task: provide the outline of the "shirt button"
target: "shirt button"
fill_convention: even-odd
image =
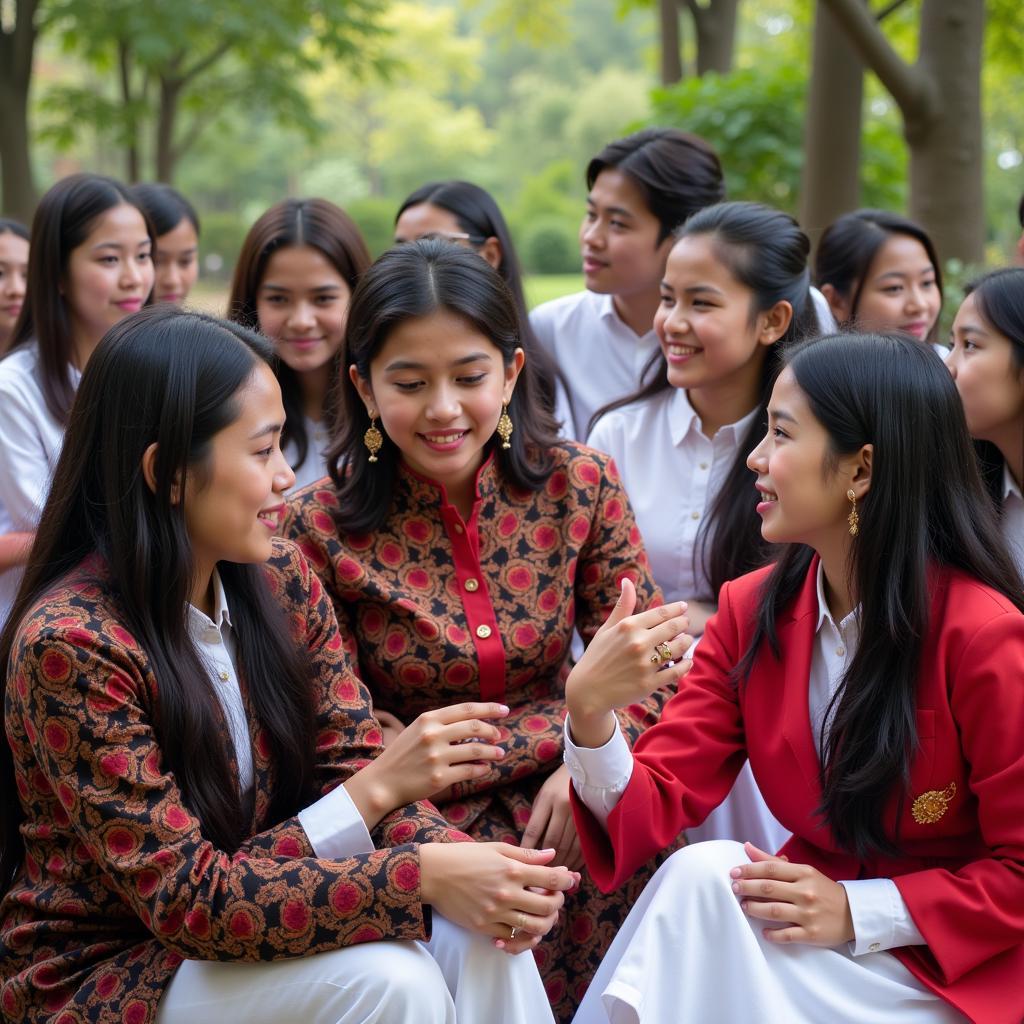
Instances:
[[[471,592],[476,592],[479,587],[479,583],[477,579],[473,578],[468,578],[465,582],[464,586],[466,591]]]
[[[695,511],[691,513],[691,519],[696,520],[700,519],[700,513],[696,511]]]
[[[846,654],[846,649],[842,646],[837,647],[835,652],[837,656],[842,657]]]
[[[227,681],[229,678],[229,674],[225,671],[222,670],[219,674],[220,679],[223,681]]]
[[[874,953],[880,951],[882,945],[878,942],[874,942],[869,945],[869,952]]]
[[[464,529],[462,525],[458,523],[455,523],[453,528],[455,533],[460,535],[464,533]]]
[[[700,469],[703,470],[707,470],[708,468],[708,463],[706,462],[701,462],[700,465]]]
[[[477,627],[476,632],[477,638],[486,639],[490,637],[492,633],[491,627],[485,624],[484,624]]]

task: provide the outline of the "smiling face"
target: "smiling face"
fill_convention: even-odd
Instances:
[[[198,238],[195,228],[187,218],[183,218],[172,230],[158,237],[153,259],[155,272],[154,301],[181,304],[185,302],[198,276]]]
[[[260,360],[246,383],[234,396],[238,406],[238,417],[213,437],[207,459],[199,470],[190,474],[186,482],[184,513],[202,593],[207,585],[216,562],[261,563],[271,556],[271,539],[278,529],[284,510],[285,493],[296,479],[281,451],[279,441],[285,416],[280,388],[272,370]]]
[[[937,282],[935,269],[924,246],[915,238],[902,234],[892,234],[877,252],[865,276],[856,309],[847,310],[843,320],[853,317],[859,330],[882,333],[895,330],[910,334],[922,341],[927,338],[939,316],[942,298]]]
[[[792,311],[787,302],[779,304],[784,309],[754,312],[754,292],[738,281],[716,254],[715,244],[709,235],[681,237],[670,252],[661,289],[661,300],[654,322],[654,327],[667,362],[669,383],[674,387],[690,389],[734,385],[736,390],[757,394],[766,349],[786,331]]]
[[[27,281],[29,242],[10,231],[0,232],[0,344],[4,343],[12,332],[25,298]]]
[[[69,254],[62,291],[68,311],[80,364],[84,364],[92,350],[109,328],[141,308],[153,287],[154,277],[150,240],[145,222],[139,210],[123,202],[98,216],[85,240]]]
[[[1018,363],[1021,347],[993,328],[981,314],[974,293],[966,297],[957,314],[952,328],[953,347],[947,361],[947,366],[955,382],[962,401],[969,431],[974,438],[994,442],[1005,455],[1018,449],[1024,436],[1024,372]]]
[[[599,174],[587,198],[586,212],[579,233],[586,289],[599,293],[627,297],[656,290],[663,275],[666,259],[672,246],[671,237],[660,241],[661,224],[651,211],[640,188],[622,171],[607,168]]]
[[[866,493],[870,483],[870,444],[853,456],[834,456],[827,430],[814,415],[791,370],[787,367],[777,378],[768,408],[769,418],[768,434],[747,458],[747,467],[757,474],[755,486],[760,495],[756,510],[762,518],[762,536],[771,543],[801,543],[809,545],[820,553],[841,549],[848,539],[848,517],[851,505],[846,491],[853,489],[859,501]]]
[[[450,495],[462,492],[471,483],[484,458],[484,448],[493,436],[504,404],[509,401],[525,358],[518,348],[510,365],[504,366],[500,349],[485,335],[459,316],[440,310],[425,316],[405,321],[392,330],[370,365],[370,381],[360,378],[354,364],[349,373],[371,416],[377,415],[387,436],[398,446],[408,467],[444,485]]]
[[[328,365],[342,344],[352,290],[334,265],[321,251],[310,246],[290,246],[277,250],[268,261],[257,294],[256,308],[261,331],[272,340],[282,361],[299,375],[321,370]]]

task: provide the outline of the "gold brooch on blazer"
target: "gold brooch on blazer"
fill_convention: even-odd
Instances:
[[[955,797],[957,791],[956,782],[951,782],[945,789],[927,791],[918,796],[913,803],[911,812],[916,824],[932,824],[940,820],[946,812],[950,801]]]

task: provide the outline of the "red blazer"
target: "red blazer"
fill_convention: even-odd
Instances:
[[[780,659],[764,648],[745,685],[734,689],[729,676],[749,644],[766,568],[723,586],[718,613],[709,623],[691,669],[657,725],[641,735],[634,748],[635,772],[604,832],[573,792],[574,812],[588,866],[602,888],[615,888],[656,851],[667,847],[683,829],[696,826],[723,800],[747,757],[769,809],[794,834],[783,849],[791,861],[811,864],[835,880],[892,877],[927,945],[892,951],[916,977],[971,1019],[986,1024],[1019,1024],[1024,1018],[1024,615],[1006,598],[961,573],[941,569],[932,574],[930,627],[925,640],[917,700],[918,750],[912,760],[910,793],[899,819],[900,858],[872,857],[862,860],[840,849],[815,811],[820,802],[819,763],[809,720],[808,680],[818,612],[815,559],[799,595],[778,620]],[[915,799],[931,791],[944,793],[932,821],[915,820]],[[887,832],[895,838],[897,802],[895,793],[883,814]]]

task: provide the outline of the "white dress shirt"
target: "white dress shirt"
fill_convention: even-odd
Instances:
[[[855,955],[877,952],[899,946],[927,944],[915,925],[894,881],[885,878],[844,881],[855,931],[851,952]],[[620,731],[616,728],[607,743],[598,748],[579,748],[572,742],[571,723],[567,718],[564,734],[564,758],[578,796],[603,826],[628,785],[633,769],[633,757]],[[836,625],[825,599],[823,569],[819,562],[817,582],[819,612],[808,683],[808,701],[815,746],[820,755],[820,727],[829,703],[855,653],[858,641],[857,609]]]
[[[328,427],[325,420],[314,420],[305,416],[304,421],[309,443],[305,460],[301,466],[296,468],[298,453],[294,444],[290,443],[284,447],[283,454],[297,476],[292,491],[297,490],[316,482],[327,475],[326,453],[330,440]]]
[[[701,422],[684,389],[668,388],[657,395],[613,411],[600,418],[586,443],[614,457],[638,523],[655,580],[668,602],[680,600],[716,601],[696,546],[699,531],[735,459],[757,409],[734,424],[721,427],[711,439],[703,433]]]
[[[0,360],[0,534],[12,532],[34,532],[47,497],[52,476],[63,444],[64,428],[51,414],[45,403],[37,343],[33,342],[17,349]],[[0,573],[0,628],[5,621],[23,575],[23,567],[18,566]],[[77,389],[81,374],[75,367],[69,367],[70,382]]]
[[[1024,498],[1008,467],[1004,465],[1003,486],[1002,533],[1019,572],[1024,579]]]
[[[611,295],[583,291],[539,305],[530,314],[530,323],[537,338],[558,365],[568,390],[571,420],[564,423],[563,432],[566,437],[581,441],[585,439],[590,419],[599,408],[636,390],[640,384],[642,371],[660,346],[652,328],[640,337],[617,315]]]
[[[221,705],[231,736],[239,773],[240,792],[247,792],[253,787],[254,775],[250,732],[237,672],[237,647],[226,596],[219,574],[215,571],[213,577],[215,607],[213,620],[191,604],[188,608],[188,632],[208,671],[210,681]],[[300,812],[297,816],[317,856],[324,859],[339,859],[356,854],[372,852],[375,848],[364,821],[342,784]]]

